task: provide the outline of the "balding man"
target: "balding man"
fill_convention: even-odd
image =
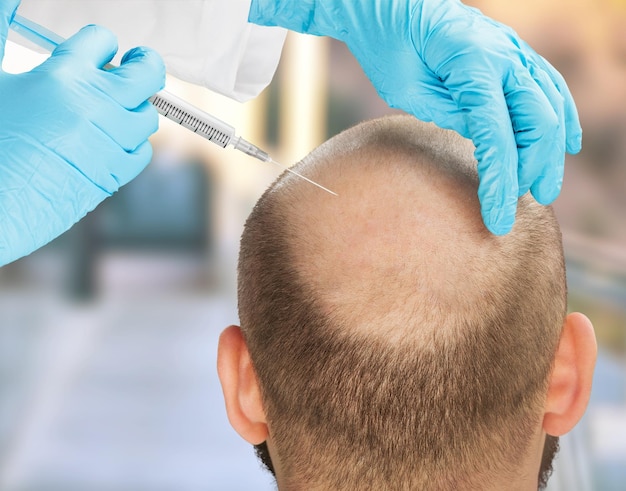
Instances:
[[[552,210],[525,196],[520,199],[515,226],[508,236],[490,235],[481,220],[473,146],[455,133],[406,117],[393,117],[361,124],[329,140],[297,165],[296,169],[338,193],[336,198],[286,173],[261,197],[247,222],[241,243],[238,285],[240,326],[227,327],[220,339],[218,367],[230,422],[242,437],[253,444],[283,490],[371,489],[408,490],[510,489],[529,490],[545,486],[558,445],[558,437],[572,429],[584,413],[590,393],[597,346],[590,321],[581,314],[567,314],[565,274],[560,231]]]

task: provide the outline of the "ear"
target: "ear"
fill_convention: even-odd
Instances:
[[[582,417],[586,409],[590,397],[593,375],[597,353],[597,347],[595,335],[592,324],[587,317],[579,313],[573,313],[566,317],[556,354],[552,371],[550,378],[543,421],[543,428],[546,433],[553,436],[560,436],[570,431]]]
[[[227,414],[232,427],[237,431],[242,438],[254,445],[264,442],[268,436],[268,429],[262,402],[260,388],[251,361],[248,349],[239,326],[230,326],[222,332],[219,340],[217,369],[224,397]]]

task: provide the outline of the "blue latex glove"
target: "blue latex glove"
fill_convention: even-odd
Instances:
[[[561,75],[509,28],[454,0],[252,0],[249,20],[259,25],[276,25],[304,33],[330,36],[345,42],[360,63],[380,95],[390,106],[402,109],[425,121],[432,121],[441,127],[452,129],[475,142],[480,182],[478,193],[484,222],[493,234],[506,234],[514,223],[518,197],[530,190],[538,203],[549,204],[558,196],[562,183],[565,152],[575,153],[580,150],[582,133],[573,99]]]
[[[165,69],[161,58],[154,52],[145,48],[136,48],[126,53],[119,68],[107,72],[101,69],[117,52],[117,41],[111,32],[96,26],[87,26],[57,48],[49,59],[31,71],[17,75],[0,72],[0,266],[37,249],[62,233],[120,187],[135,177],[150,162],[152,150],[147,138],[158,128],[158,113],[146,99],[164,86]],[[9,25],[19,0],[1,0],[0,5],[0,60],[2,59]]]

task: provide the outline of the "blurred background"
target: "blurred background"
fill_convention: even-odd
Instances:
[[[219,490],[274,489],[271,477],[260,469],[249,445],[242,441],[227,423],[215,369],[217,338],[224,327],[237,321],[235,288],[237,243],[245,218],[258,197],[281,170],[215,146],[163,119],[160,130],[152,139],[155,159],[146,171],[62,237],[28,257],[0,269],[0,491],[108,490],[113,491]],[[582,423],[564,439],[551,490],[626,490],[626,2],[622,0],[567,0],[511,2],[485,1],[466,2],[512,27],[564,75],[577,102],[584,131],[583,152],[567,157],[564,189],[555,205],[562,225],[567,258],[571,310],[585,311],[595,324],[600,351],[591,404]],[[235,126],[242,136],[267,150],[279,161],[291,165],[328,137],[360,121],[392,112],[377,95],[344,45],[327,39],[290,34],[274,82],[257,100],[243,105],[170,78],[167,88]],[[3,65],[9,71],[21,71],[37,64],[42,58],[12,44]]]

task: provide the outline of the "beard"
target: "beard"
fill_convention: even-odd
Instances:
[[[553,436],[547,435],[545,440],[539,472],[538,479],[538,490],[544,490],[553,471],[553,462],[555,457],[559,450],[559,438]]]
[[[255,452],[257,457],[261,462],[267,471],[268,470],[276,478],[275,470],[270,456],[268,447],[266,442],[262,443],[254,446]]]

